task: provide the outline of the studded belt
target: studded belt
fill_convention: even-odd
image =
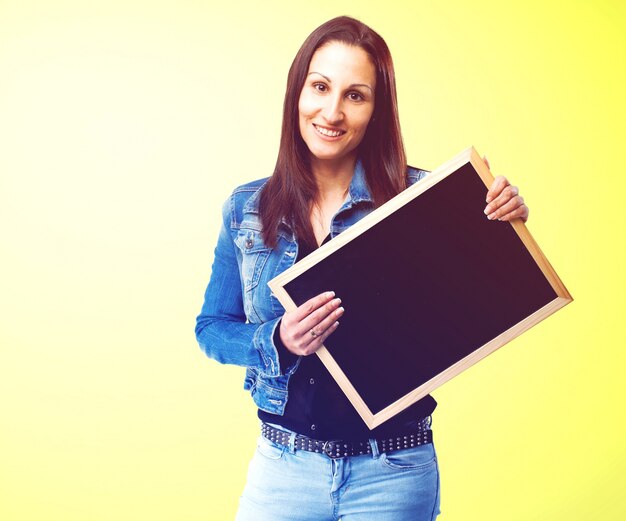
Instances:
[[[372,453],[370,440],[354,441],[330,440],[326,441],[314,439],[296,433],[294,444],[294,449],[326,454],[331,459],[368,454]],[[389,453],[422,445],[432,443],[432,431],[430,427],[430,418],[425,418],[419,423],[417,428],[413,431],[402,435],[375,439],[380,453]],[[276,428],[263,422],[261,430],[262,436],[279,445],[290,446],[291,433]]]

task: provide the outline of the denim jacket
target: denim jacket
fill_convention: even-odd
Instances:
[[[207,355],[220,363],[240,365],[247,368],[243,389],[249,390],[258,408],[273,414],[283,415],[288,397],[288,380],[297,369],[301,358],[281,369],[278,352],[273,340],[276,328],[285,310],[267,286],[269,281],[294,264],[298,251],[297,239],[285,221],[280,224],[277,246],[273,249],[267,247],[261,237],[261,223],[259,213],[259,202],[261,190],[268,177],[237,187],[223,206],[223,221],[214,255],[211,275],[201,311],[196,321],[196,337],[200,346]],[[346,200],[331,221],[330,237],[334,237],[358,221],[374,209],[373,200],[366,184],[365,173],[361,163],[357,162]],[[408,184],[412,185],[426,175],[426,171],[408,167]]]

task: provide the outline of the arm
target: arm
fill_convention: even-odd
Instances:
[[[247,323],[243,307],[242,286],[236,252],[230,232],[230,201],[226,201],[223,208],[223,221],[215,251],[211,275],[200,314],[197,318],[195,332],[199,345],[208,356],[221,363],[252,367],[269,377],[274,377],[295,370],[297,360],[288,367],[284,367],[282,372],[278,353],[273,341],[275,331],[280,317],[261,324]]]

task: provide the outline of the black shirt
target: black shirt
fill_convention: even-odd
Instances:
[[[319,440],[360,440],[369,438],[401,434],[412,430],[419,420],[430,415],[436,407],[436,401],[429,394],[373,430],[369,429],[316,354],[308,356],[303,356],[297,369],[290,378],[288,386],[288,401],[283,415],[275,415],[259,409],[258,416],[262,421],[277,424],[296,432]],[[281,367],[285,368],[295,361],[296,356],[285,348],[280,339],[277,326],[274,341],[277,348]],[[298,256],[297,261],[314,251],[299,242]],[[331,239],[329,234],[323,243]]]

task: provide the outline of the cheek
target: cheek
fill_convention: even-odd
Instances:
[[[298,123],[300,134],[303,138],[304,140],[307,125],[306,118],[301,108],[299,106],[299,112]]]
[[[309,117],[314,111],[314,101],[311,96],[309,96],[304,93],[299,98],[298,106],[299,116],[301,121],[305,118]]]
[[[359,132],[362,136],[366,131],[371,119],[372,113],[372,112],[367,111],[369,112],[365,114],[361,114],[358,120],[357,126],[359,127]]]

